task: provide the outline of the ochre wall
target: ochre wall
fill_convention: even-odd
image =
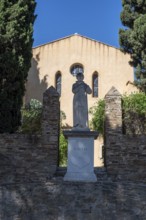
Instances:
[[[96,70],[99,75],[99,97],[94,99],[91,94],[88,97],[88,102],[89,108],[95,104],[99,98],[104,98],[105,95],[109,90],[112,86],[115,86],[121,94],[126,92],[128,93],[135,90],[131,85],[126,86],[127,81],[133,81],[133,69],[128,63],[130,59],[129,55],[124,55],[120,50],[115,48],[79,35],[74,35],[37,47],[33,49],[33,53],[32,66],[29,72],[28,81],[26,85],[26,89],[25,102],[29,102],[32,97],[41,101],[42,101],[42,95],[45,90],[51,85],[55,86],[55,75],[59,70],[62,75],[62,92],[60,100],[61,104],[61,110],[65,112],[66,116],[66,121],[64,122],[71,126],[72,126],[72,102],[73,98],[72,89],[72,85],[77,79],[70,74],[70,68],[73,64],[77,63],[81,63],[84,68],[84,74],[85,78],[84,81],[92,87],[92,75]],[[99,149],[95,148],[95,161],[97,156]],[[97,141],[96,145],[102,144],[102,139]],[[102,165],[102,160],[94,164],[96,165]]]

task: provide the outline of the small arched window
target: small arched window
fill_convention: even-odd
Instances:
[[[99,73],[95,72],[92,77],[92,85],[93,97],[98,97],[98,74]]]
[[[56,73],[55,82],[55,87],[60,96],[61,96],[61,85],[62,77],[60,72],[58,72]]]

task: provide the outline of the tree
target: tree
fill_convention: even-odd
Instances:
[[[121,20],[123,25],[127,27],[125,30],[121,29],[119,31],[119,40],[121,48],[122,51],[130,54],[131,55],[131,59],[130,64],[134,67],[136,76],[137,78],[134,82],[135,85],[142,91],[146,93],[146,0],[122,0],[123,11],[121,13]]]
[[[27,76],[31,63],[32,52],[31,54],[33,39],[32,37],[33,33],[33,26],[35,19],[34,11],[36,5],[35,0],[1,0],[0,3],[0,133],[7,132],[13,132],[17,130],[20,124],[21,118],[21,108],[23,100],[25,89],[25,85]]]

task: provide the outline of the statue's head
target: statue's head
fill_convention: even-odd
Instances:
[[[83,73],[78,73],[76,76],[77,80],[79,81],[83,81],[84,80],[84,76]]]

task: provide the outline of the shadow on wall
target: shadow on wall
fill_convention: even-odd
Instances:
[[[24,98],[25,102],[26,103],[30,102],[31,99],[36,99],[42,102],[43,94],[46,90],[48,87],[48,77],[47,72],[44,76],[42,80],[40,74],[40,68],[38,64],[38,63],[40,59],[40,54],[38,53],[35,58],[32,58],[31,64],[31,68],[28,74],[28,80],[26,84],[26,88],[25,99]]]
[[[47,204],[51,203],[52,198],[50,197],[45,185],[48,177],[49,180],[49,164],[46,158],[49,157],[48,149],[41,146],[39,138],[24,135],[18,136],[15,134],[13,134],[6,138],[5,137],[4,148],[1,144],[0,163],[0,211],[0,219],[8,219],[15,220],[19,217],[21,219],[36,219],[46,219],[42,217],[48,212],[47,208]],[[43,210],[42,205],[43,201],[45,201],[46,206]],[[1,139],[6,135],[2,135]],[[15,145],[19,146],[16,149]],[[23,146],[21,145],[23,141]]]

